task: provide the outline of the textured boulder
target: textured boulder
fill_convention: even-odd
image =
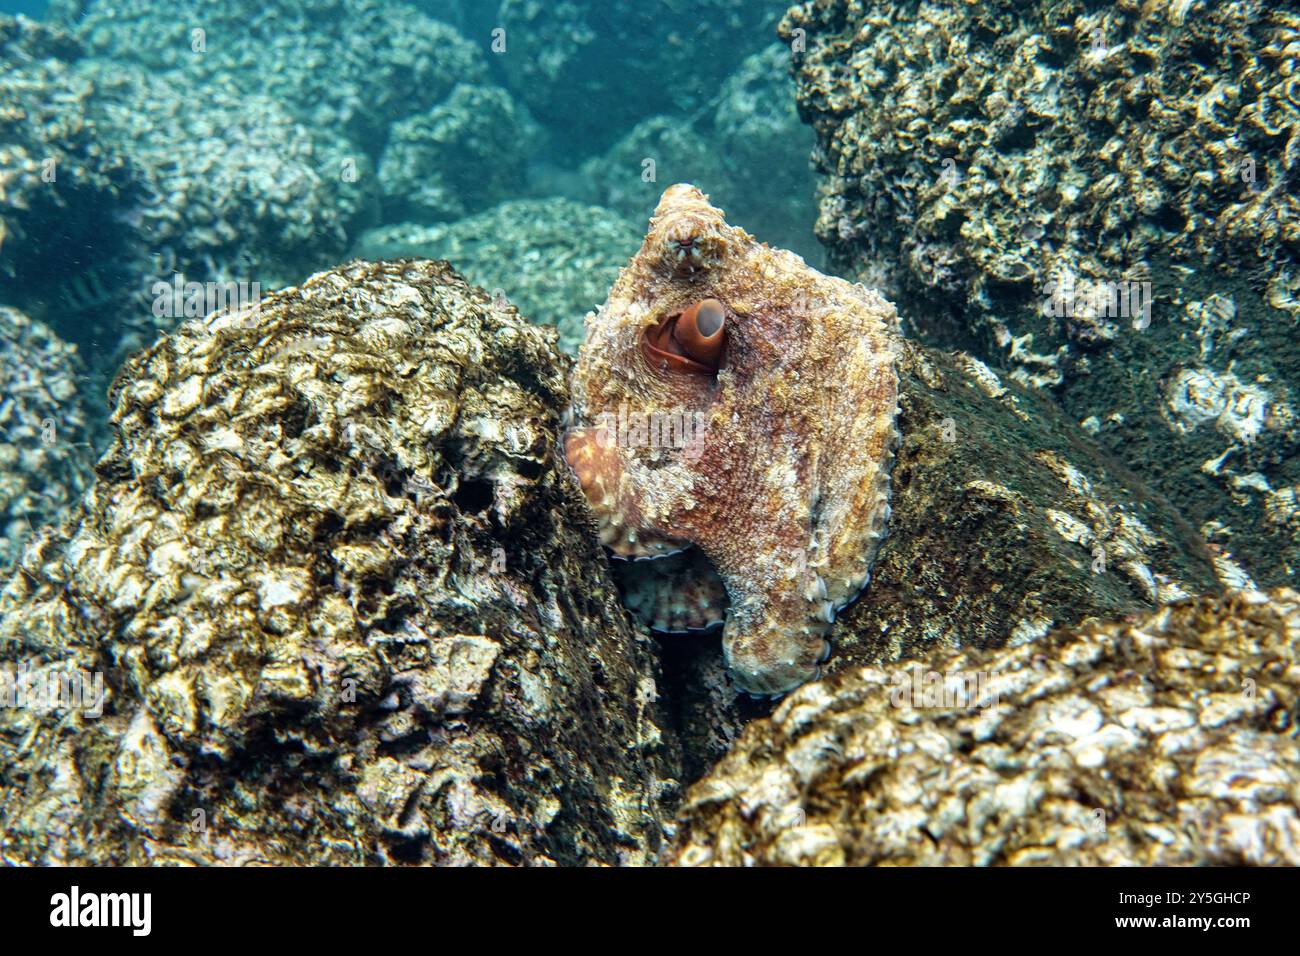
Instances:
[[[541,135],[532,122],[514,103],[509,94],[501,87],[459,84],[446,99],[431,110],[394,123],[377,170],[385,198],[385,211],[389,221],[405,219],[441,220],[458,219],[520,194],[524,186],[526,157]]]
[[[1300,373],[1293,322],[1300,313],[1300,209],[1293,183],[1300,146],[1300,93],[1293,66],[1300,21],[1295,11],[1262,2],[1085,4],[1076,0],[949,3],[809,1],[790,10],[780,30],[793,47],[800,111],[816,132],[822,183],[818,230],[838,270],[863,279],[897,302],[913,333],[939,346],[967,348],[1016,380],[1054,391],[1072,418],[1161,493],[1183,504],[1188,520],[1243,568],[1240,583],[1285,583],[1300,569],[1300,438],[1293,385]]]
[[[125,242],[113,215],[117,210],[116,193],[132,179],[126,159],[87,113],[95,91],[90,79],[76,74],[74,66],[84,54],[81,45],[61,29],[22,18],[0,15],[0,59],[6,67],[0,78],[0,292],[11,305],[16,291],[52,285],[76,252],[96,243],[110,257]]]
[[[1076,624],[1088,616],[1119,616],[1218,588],[1213,554],[1167,501],[1148,493],[1140,481],[1075,432],[1071,422],[1044,395],[1001,380],[985,365],[963,353],[943,353],[904,341],[900,358],[900,444],[894,468],[889,538],[880,552],[867,593],[845,617],[843,634],[830,638],[849,660],[877,660],[928,653],[945,646],[986,647],[1033,639],[1054,627]]]
[[[1187,601],[1141,619],[1056,633],[1041,641],[995,652],[945,652],[914,666],[859,667],[791,694],[770,718],[752,724],[718,766],[689,791],[669,862],[680,864],[1155,865],[1300,863],[1300,742],[1295,734],[1300,686],[1300,593],[1282,590]]]
[[[658,729],[653,644],[629,628],[556,445],[557,412],[565,403],[565,365],[548,334],[464,282],[443,262],[354,263],[269,298],[258,311],[219,314],[184,326],[126,364],[113,395],[116,438],[79,510],[31,544],[0,598],[0,672],[40,688],[48,678],[103,693],[70,706],[0,708],[0,851],[7,861],[54,863],[619,863],[646,860],[661,842],[660,801],[675,789],[675,757]]]

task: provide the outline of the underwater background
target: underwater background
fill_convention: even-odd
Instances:
[[[1300,862],[1296,696],[1300,557],[1300,5],[1259,0],[877,0],[56,0],[0,3],[0,567],[0,661],[58,663],[107,676],[108,710],[76,725],[0,706],[0,846],[6,860],[366,862],[1081,862],[1085,863]],[[712,633],[653,640],[622,612],[629,585],[601,554],[558,447],[571,413],[570,377],[585,325],[641,245],[659,198],[672,183],[694,183],[735,227],[803,262],[769,267],[824,290],[834,275],[877,291],[897,307],[898,436],[868,592],[833,622],[827,677],[782,702],[738,696]],[[877,700],[886,665],[916,659],[990,679],[1015,706],[994,714],[940,701],[911,723]],[[810,372],[831,407],[855,394],[833,362]],[[216,842],[190,845],[185,820],[222,807]],[[808,319],[809,338],[837,332],[824,315]]]

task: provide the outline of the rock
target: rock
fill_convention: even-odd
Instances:
[[[459,219],[520,194],[524,189],[525,157],[541,136],[534,123],[516,107],[510,95],[500,87],[459,84],[445,101],[427,112],[394,123],[379,165],[379,179],[385,195],[385,212],[389,221],[405,219],[444,220]]]
[[[7,571],[34,530],[60,516],[90,482],[92,457],[87,434],[87,417],[78,393],[77,380],[82,368],[75,348],[59,339],[48,327],[11,308],[0,305],[0,417],[0,543],[0,567]]]
[[[1108,459],[1095,445],[1077,436],[1071,422],[1042,394],[1002,380],[985,365],[963,353],[942,353],[905,340],[899,353],[901,445],[895,462],[889,536],[875,565],[868,593],[846,614],[841,633],[830,635],[841,665],[934,653],[944,646],[987,647],[1033,639],[1054,627],[1075,625],[1088,617],[1116,617],[1217,588],[1211,552],[1168,502],[1147,492],[1140,480]]]
[[[487,76],[483,55],[451,26],[430,18],[406,3],[371,0],[318,0],[308,6],[289,0],[184,0],[161,7],[149,0],[53,0],[49,19],[68,24],[93,55],[141,65],[155,72],[180,73],[187,83],[207,89],[224,86],[243,94],[267,94],[313,130],[330,130],[367,151],[382,145],[387,128],[395,120],[425,111],[444,99],[457,83],[479,83]]]
[[[856,668],[792,693],[769,719],[753,723],[714,770],[689,790],[668,862],[679,865],[821,864],[826,865],[1296,865],[1300,860],[1300,742],[1296,738],[1300,593],[1285,589],[1187,601],[1138,619],[1056,632],[1045,639],[993,652],[942,652],[916,664]]]
[[[710,138],[690,122],[671,116],[654,116],[638,123],[601,155],[589,159],[581,166],[583,183],[593,201],[616,211],[633,221],[644,222],[652,214],[667,183],[689,182],[710,195],[721,196],[731,193],[731,175],[720,152],[710,148]]]
[[[98,480],[69,520],[32,543],[0,598],[0,675],[40,688],[52,674],[85,694],[52,707],[0,707],[0,853],[14,863],[633,863],[648,860],[662,843],[664,802],[674,796],[679,762],[654,691],[657,675],[653,644],[630,628],[607,578],[577,491],[556,450],[557,417],[566,400],[565,366],[548,334],[464,282],[443,262],[352,263],[266,299],[259,308],[190,322],[128,362],[113,392],[115,443],[97,467]]]
[[[0,853],[28,863],[638,863],[654,861],[669,837],[681,787],[765,733],[772,704],[738,700],[723,671],[717,634],[652,640],[625,615],[579,489],[557,453],[568,368],[550,334],[435,261],[348,264],[248,309],[189,323],[128,362],[113,390],[115,440],[78,509],[29,545],[0,597],[0,690],[55,683],[89,697],[0,709]],[[950,659],[1023,661],[1050,630],[1092,634],[1086,619],[1151,614],[1157,603],[1216,589],[1212,554],[1166,502],[1106,457],[1042,392],[1004,381],[977,359],[897,342],[901,442],[893,471],[893,511],[867,594],[836,619],[826,675],[778,706],[777,723],[801,700],[861,700],[851,688],[861,673],[892,674],[907,660],[942,671]],[[730,853],[734,803],[688,801],[676,861]],[[1231,752],[1270,781],[1278,736],[1259,732]],[[1290,827],[1273,790],[1266,811],[1236,810],[1249,839],[1269,820]],[[1262,700],[1287,688],[1262,651],[1249,664]],[[1054,737],[1034,737],[1021,748],[1026,767],[1052,766]],[[835,860],[834,844],[821,832],[780,853]],[[1062,695],[1094,694],[1080,658],[1058,652],[1084,679],[1050,686]],[[789,767],[832,758],[807,743]],[[1069,843],[1074,818],[1065,806],[1053,830]],[[1197,677],[1220,694],[1233,671]],[[707,780],[741,772],[730,756]],[[1026,716],[996,712],[1012,728]],[[784,789],[783,769],[763,779]]]
[[[449,259],[474,283],[518,305],[523,314],[537,322],[558,327],[561,347],[572,355],[582,340],[584,316],[602,300],[622,265],[640,244],[640,228],[608,209],[556,198],[504,202],[479,214],[454,223],[427,225],[406,223],[376,228],[361,235],[354,251],[363,258],[423,257]]]
[[[7,66],[0,78],[0,224],[0,293],[9,304],[24,305],[13,298],[23,290],[53,286],[72,258],[71,252],[99,243],[109,257],[125,241],[116,227],[117,191],[131,180],[128,161],[88,116],[88,105],[95,93],[92,81],[77,74],[74,65],[83,54],[77,41],[57,27],[0,14],[0,54]]]
[[[1286,583],[1300,567],[1300,527],[1294,502],[1300,483],[1300,440],[1292,384],[1300,375],[1293,325],[1300,312],[1300,204],[1288,182],[1300,147],[1300,107],[1286,52],[1300,28],[1296,13],[1261,2],[1089,5],[1073,0],[1040,0],[1025,4],[859,4],[841,0],[797,4],[783,20],[782,36],[793,45],[800,111],[817,133],[822,185],[818,231],[836,267],[895,299],[913,334],[935,345],[967,349],[1018,381],[1054,392],[1071,417],[1161,493],[1183,505],[1188,520],[1222,551],[1229,583]]]

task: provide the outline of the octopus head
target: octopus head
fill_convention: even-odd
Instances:
[[[648,244],[653,251],[658,269],[667,276],[687,276],[716,267],[726,259],[730,244],[728,233],[734,231],[726,222],[721,210],[709,204],[706,197],[692,186],[679,183],[666,190],[651,220]]]

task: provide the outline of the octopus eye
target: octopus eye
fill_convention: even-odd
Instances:
[[[722,361],[726,336],[726,309],[719,300],[710,298],[694,304],[683,312],[672,314],[647,332],[643,341],[643,350],[652,362],[676,370],[712,375],[718,371]]]

